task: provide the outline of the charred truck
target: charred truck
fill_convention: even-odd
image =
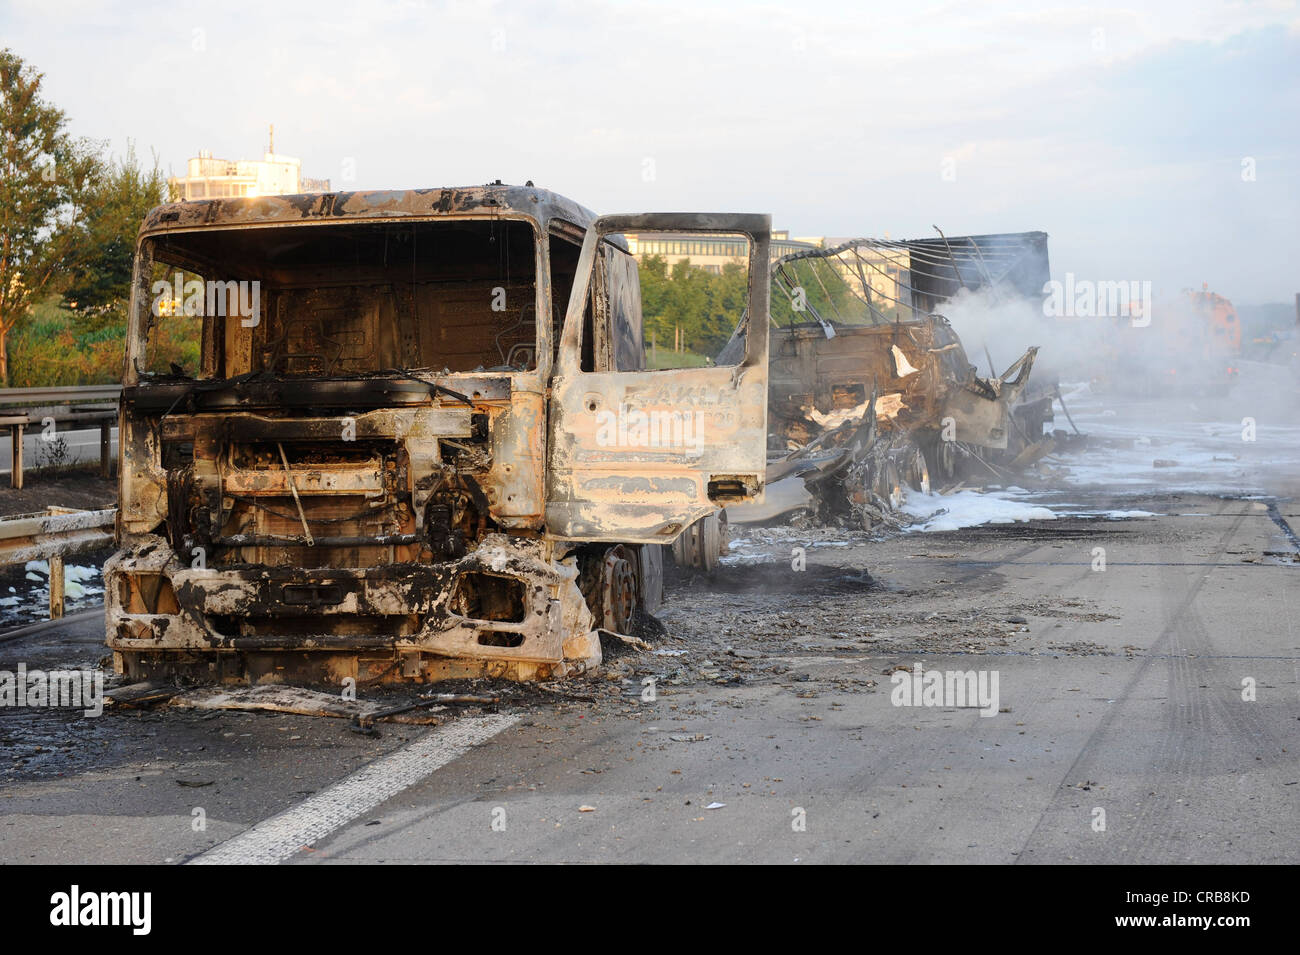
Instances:
[[[105,567],[107,638],[116,669],[126,677],[305,683],[426,681],[479,674],[527,681],[573,675],[601,662],[601,631],[625,634],[662,599],[662,547],[716,509],[760,496],[765,467],[770,219],[763,215],[653,214],[600,217],[547,190],[498,184],[485,187],[188,201],[153,209],[138,236],[120,418],[118,551]],[[623,233],[712,232],[748,240],[748,324],[743,352],[733,364],[663,370],[646,369],[638,272]]]

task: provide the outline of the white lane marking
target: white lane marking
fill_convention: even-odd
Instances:
[[[192,859],[190,864],[277,864],[296,854],[302,847],[314,844],[464,754],[472,747],[495,736],[517,721],[519,716],[493,715],[463,719],[432,731],[400,749],[381,758],[300,803]]]

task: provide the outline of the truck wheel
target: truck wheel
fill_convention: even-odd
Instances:
[[[931,492],[931,486],[929,469],[924,455],[919,447],[915,447],[912,451],[906,474],[906,480],[909,487],[927,495]]]
[[[936,479],[944,485],[955,477],[957,464],[957,456],[956,445],[955,441],[946,441],[937,435],[928,445],[927,466],[928,473],[927,478]]]
[[[604,585],[604,627],[620,634],[630,634],[634,612],[637,606],[637,580],[633,564],[621,547],[613,548],[605,561],[606,571]]]
[[[879,498],[887,503],[891,509],[898,509],[903,502],[903,494],[900,481],[898,468],[892,459],[887,458],[881,461],[873,477],[873,491]]]
[[[594,618],[595,626],[625,634],[629,632],[638,602],[636,558],[619,545],[600,552],[586,554],[581,560],[579,586]]]
[[[686,528],[672,545],[673,557],[680,566],[711,572],[719,565],[720,557],[726,552],[727,530],[725,511],[707,515]]]
[[[659,609],[663,602],[663,562],[664,546],[656,544],[647,544],[635,546],[639,584],[640,607],[644,612],[652,614]]]

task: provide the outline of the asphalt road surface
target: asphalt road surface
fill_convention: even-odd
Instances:
[[[1300,641],[1296,503],[1191,494],[1126,494],[1123,508],[1153,515],[1111,519],[1112,495],[1095,488],[1061,503],[1056,519],[873,540],[864,535],[786,528],[752,532],[716,579],[674,578],[653,653],[619,656],[597,678],[505,690],[495,713],[466,708],[435,728],[384,724],[377,739],[351,732],[345,720],[259,713],[113,710],[93,719],[65,710],[0,711],[0,862],[646,862],[1296,863],[1300,814]],[[92,618],[0,643],[0,668],[86,665],[102,656],[102,623]],[[997,678],[997,706],[900,705],[894,671],[909,679],[917,662],[926,670]]]
[[[101,450],[99,428],[58,431],[56,435],[62,443],[57,446],[43,439],[39,420],[25,432],[23,457],[25,469],[100,460]],[[12,468],[12,440],[5,436],[0,442],[0,473],[8,475]],[[117,439],[117,427],[110,429],[110,457],[115,458],[118,452]]]

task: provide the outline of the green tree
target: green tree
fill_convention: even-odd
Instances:
[[[679,330],[683,349],[701,361],[715,357],[729,339],[746,307],[748,292],[748,268],[739,262],[725,264],[718,274],[693,265],[687,258],[669,266],[661,256],[649,256],[639,264],[644,332],[647,343],[654,339],[659,349],[670,350],[677,341]]]
[[[0,50],[0,383],[9,384],[8,337],[13,328],[29,314],[33,304],[56,290],[54,286],[72,260],[85,215],[86,190],[101,170],[92,142],[71,136],[67,131],[67,118],[63,111],[46,102],[41,95],[42,75],[9,49]]]
[[[152,208],[166,200],[166,183],[155,154],[152,169],[146,169],[138,163],[133,144],[129,144],[125,156],[109,164],[87,189],[86,204],[88,211],[79,225],[69,265],[69,280],[62,293],[67,306],[77,312],[79,326],[88,331],[96,331],[125,321],[125,303],[129,300],[136,236],[141,222]]]

